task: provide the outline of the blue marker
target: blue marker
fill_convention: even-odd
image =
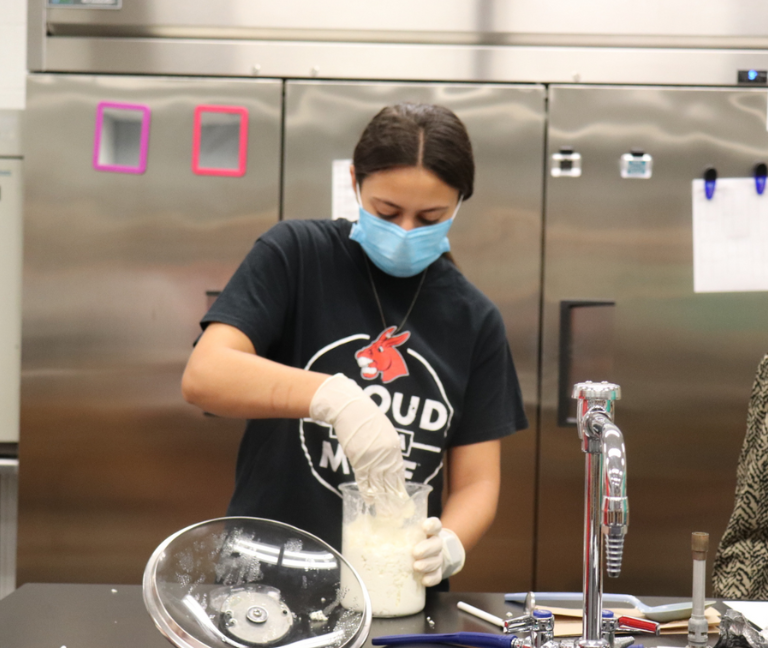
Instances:
[[[768,166],[762,162],[755,165],[754,169],[754,173],[756,189],[758,195],[763,195],[766,185],[766,178],[768,175]]]
[[[714,196],[717,177],[717,170],[713,167],[709,167],[704,171],[705,194],[707,199],[711,200]]]

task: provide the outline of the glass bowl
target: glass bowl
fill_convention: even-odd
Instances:
[[[267,519],[243,517],[228,517],[201,522],[173,534],[157,547],[146,566],[143,579],[143,594],[145,605],[160,632],[179,648],[360,648],[368,636],[371,622],[371,609],[368,594],[356,572],[338,552],[319,538],[292,526]],[[344,572],[344,589],[340,585]]]

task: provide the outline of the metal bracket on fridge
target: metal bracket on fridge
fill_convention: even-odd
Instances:
[[[0,458],[0,599],[14,591],[16,587],[16,559],[18,515],[18,458]]]
[[[559,152],[553,154],[552,157],[551,173],[552,177],[581,177],[581,156],[578,152],[574,152],[573,147],[565,146],[560,148]]]

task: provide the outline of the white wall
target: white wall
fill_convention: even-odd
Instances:
[[[27,0],[0,0],[0,109],[19,110],[25,108],[26,47]]]

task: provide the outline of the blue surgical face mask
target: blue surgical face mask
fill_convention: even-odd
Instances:
[[[387,274],[397,277],[411,277],[421,272],[444,253],[451,249],[447,234],[462,202],[461,197],[450,219],[433,225],[426,225],[409,230],[371,214],[363,208],[358,185],[357,192],[359,207],[359,219],[352,229],[349,237],[360,244],[367,255],[376,266]]]

